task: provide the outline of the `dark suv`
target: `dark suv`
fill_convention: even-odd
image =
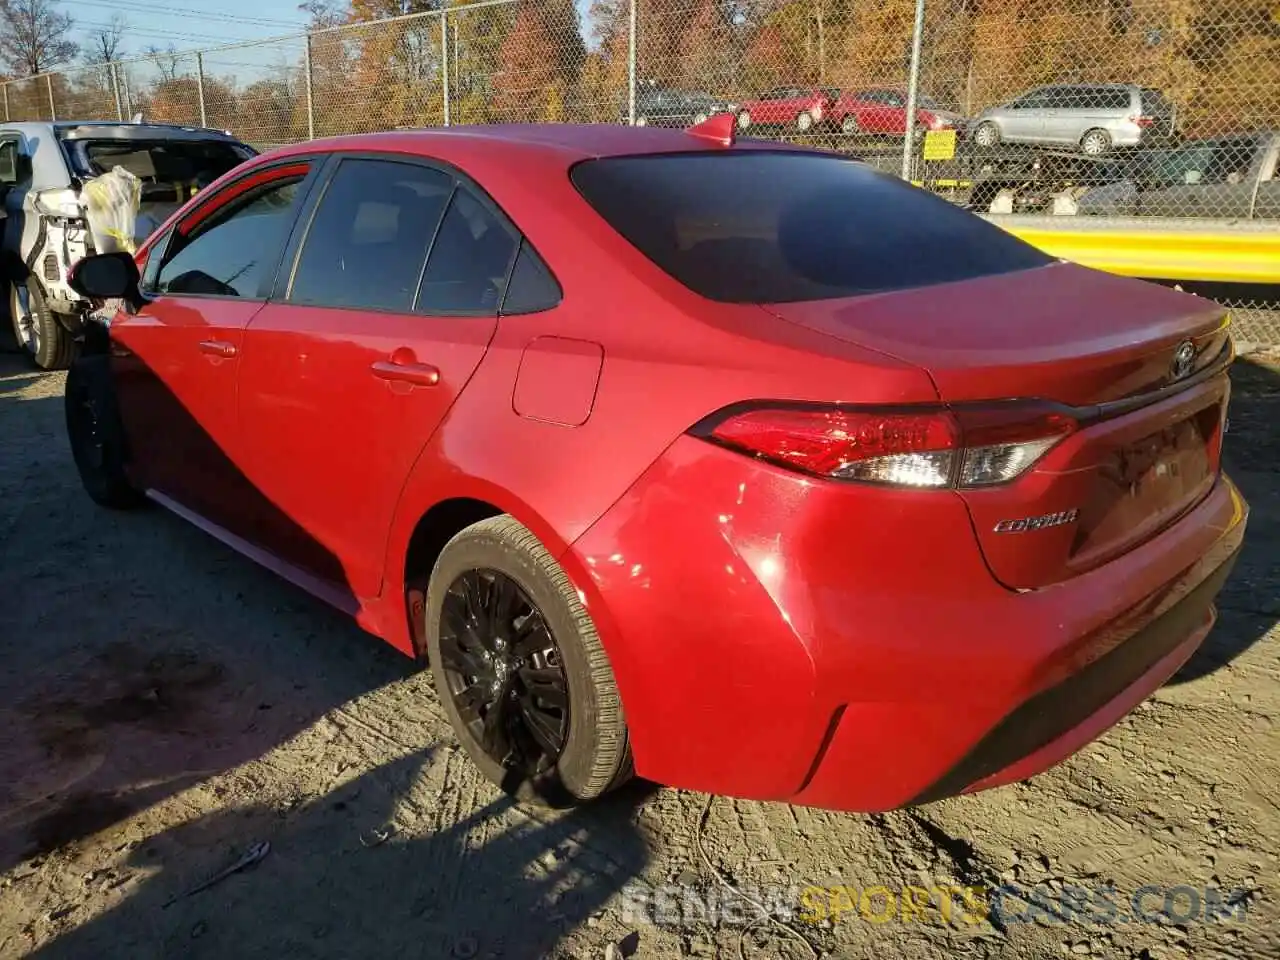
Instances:
[[[735,104],[702,91],[691,91],[665,87],[654,84],[640,84],[636,90],[636,125],[645,125],[681,127],[699,123],[716,114],[735,112]]]

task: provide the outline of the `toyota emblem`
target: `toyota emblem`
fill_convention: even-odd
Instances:
[[[1178,380],[1184,378],[1192,372],[1196,355],[1195,345],[1192,341],[1186,340],[1179,344],[1174,354],[1170,369],[1171,379]]]

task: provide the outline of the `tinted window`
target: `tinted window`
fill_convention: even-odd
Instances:
[[[552,308],[560,302],[562,295],[561,288],[541,259],[525,241],[520,248],[503,301],[502,312],[507,314],[531,313]]]
[[[293,206],[302,178],[295,178],[274,184],[232,207],[229,212],[202,226],[189,238],[173,237],[156,281],[156,292],[164,294],[199,294],[251,298],[262,297],[262,285],[271,279],[292,220]]]
[[[1158,90],[1144,89],[1141,93],[1143,113],[1165,115],[1172,112],[1172,107],[1168,100]]]
[[[18,182],[18,142],[13,139],[0,140],[0,183],[12,185]]]
[[[1037,90],[1026,94],[1011,102],[1010,107],[1017,109],[1029,109],[1043,107],[1050,100],[1052,91],[1046,90]]]
[[[701,295],[725,302],[776,302],[823,299],[934,284],[1030,268],[1053,262],[1049,257],[1006,232],[940,198],[856,162],[829,155],[755,151],[598,159],[578,164],[570,176],[589,203],[627,239],[665,271]]]
[[[445,172],[417,165],[381,160],[347,159],[342,162],[323,194],[310,224],[290,289],[289,301],[329,306],[409,312],[427,253],[453,187],[453,178]]]
[[[173,234],[172,229],[164,235],[156,239],[153,244],[140,280],[140,288],[145,291],[154,291],[160,268],[168,245]]]
[[[1128,90],[1104,89],[1094,91],[1094,96],[1090,98],[1089,106],[1107,110],[1124,110],[1129,108],[1131,104],[1131,95]]]
[[[453,197],[430,252],[418,297],[417,311],[421,313],[451,313],[496,312],[504,292],[517,240],[476,196],[464,188],[459,188]]]

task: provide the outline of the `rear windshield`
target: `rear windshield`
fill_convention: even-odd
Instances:
[[[577,189],[611,226],[663,270],[700,295],[721,302],[774,303],[828,299],[924,286],[1028,269],[1053,262],[1051,258],[999,228],[945,200],[853,161],[825,154],[742,150],[595,159],[576,164],[570,175]]]
[[[193,189],[201,189],[255,154],[251,148],[233,141],[215,140],[190,140],[79,139],[65,141],[72,168],[79,177],[88,178],[104,174],[119,165],[143,181],[144,197],[148,186],[180,190],[185,193]]]
[[[1171,105],[1161,92],[1153,89],[1142,89],[1142,98],[1143,112],[1150,114],[1167,114],[1171,112]]]

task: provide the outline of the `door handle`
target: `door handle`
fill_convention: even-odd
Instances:
[[[384,380],[424,386],[433,386],[439,384],[440,374],[438,368],[429,364],[412,362],[408,363],[399,363],[389,360],[381,360],[373,363],[371,369],[375,376]]]
[[[232,343],[226,341],[214,340],[206,340],[199,343],[200,352],[211,356],[215,356],[225,358],[231,358],[237,355],[238,351],[236,346]]]

